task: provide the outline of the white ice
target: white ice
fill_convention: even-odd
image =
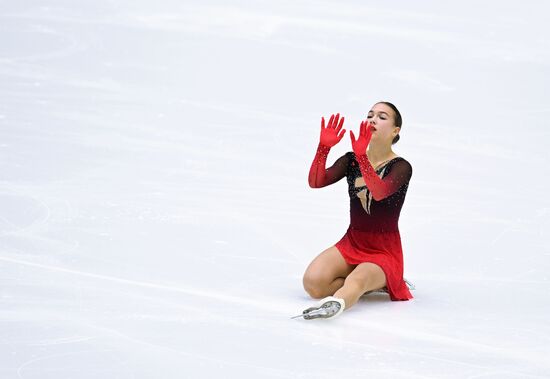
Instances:
[[[389,2],[341,1],[257,1],[30,0],[0,2],[0,378],[506,378],[550,378],[550,325],[549,170],[550,5],[534,1]],[[406,277],[416,285],[411,302],[392,302],[386,294],[370,294],[335,320],[290,320],[313,302],[302,288],[302,274],[312,258],[341,239],[349,223],[349,202],[345,180],[323,189],[309,189],[306,178],[318,143],[320,119],[338,111],[346,117],[346,129],[355,131],[371,106],[379,100],[389,100],[399,107],[405,121],[395,151],[413,165],[413,175],[400,220]],[[349,133],[330,153],[329,164],[351,148]]]

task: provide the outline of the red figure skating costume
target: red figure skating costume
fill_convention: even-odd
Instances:
[[[386,275],[387,287],[391,300],[408,300],[413,298],[403,278],[403,257],[401,241],[398,226],[398,220],[412,174],[412,166],[404,158],[396,157],[383,163],[375,170],[370,163],[366,155],[361,155],[358,159],[353,152],[349,152],[338,159],[332,167],[324,171],[328,154],[330,148],[319,144],[316,156],[313,163],[321,174],[321,183],[316,183],[319,188],[336,182],[346,176],[350,201],[350,224],[345,234],[335,245],[347,263],[353,265],[357,265],[364,262],[371,262],[380,266]],[[378,185],[377,194],[382,193],[378,201],[374,199],[368,187],[370,182],[371,188]]]

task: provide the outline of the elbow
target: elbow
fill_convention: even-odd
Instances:
[[[317,183],[317,178],[313,175],[310,174],[308,177],[308,184],[310,188],[318,188]]]
[[[310,188],[320,188],[324,187],[324,185],[316,182],[317,181],[309,180],[308,179],[308,184]]]

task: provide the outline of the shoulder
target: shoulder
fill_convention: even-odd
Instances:
[[[349,154],[351,153],[348,152],[338,157],[335,163],[348,165],[354,158],[353,153]]]
[[[391,162],[391,163],[395,165],[408,166],[412,168],[412,166],[409,161],[404,158],[400,156],[396,156],[398,157],[393,158]]]
[[[347,172],[350,162],[350,158],[348,154],[347,153],[337,158],[332,167],[333,168],[340,170],[343,172]]]
[[[402,174],[408,176],[412,176],[412,167],[411,163],[404,158],[399,156],[394,158],[390,161],[388,169],[390,169],[393,171],[397,171]]]
[[[359,168],[359,165],[356,159],[356,157],[353,151],[348,151],[350,152],[346,152],[344,155],[346,158],[348,165],[348,166],[355,167]]]

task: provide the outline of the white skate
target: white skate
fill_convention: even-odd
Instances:
[[[362,296],[372,293],[389,293],[387,287],[383,287],[383,288],[371,291],[369,291],[363,294]],[[409,281],[405,278],[403,278],[409,290],[411,290],[411,291],[416,289],[413,283]]]
[[[300,315],[292,317],[292,319],[302,317],[307,320],[319,318],[324,318],[324,319],[336,317],[342,313],[345,307],[345,303],[343,299],[332,297],[334,296],[330,296],[323,299],[319,302],[317,306],[311,307],[303,311],[304,312]]]

